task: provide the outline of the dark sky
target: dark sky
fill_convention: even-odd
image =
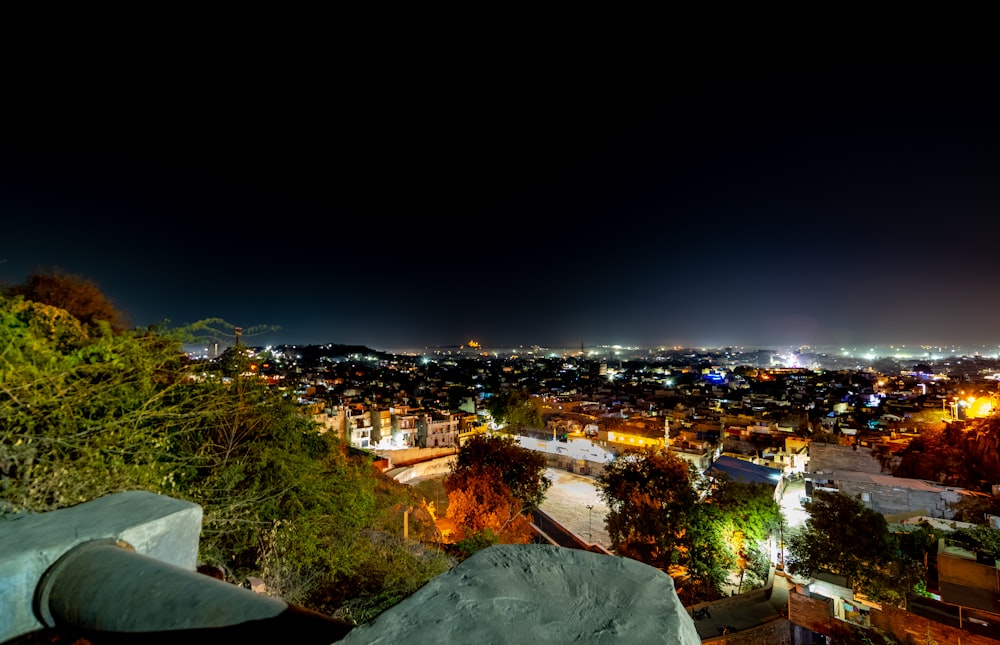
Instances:
[[[93,67],[68,61],[57,73],[25,78],[10,105],[0,149],[0,283],[19,284],[33,271],[55,267],[92,279],[138,325],[219,317],[239,326],[280,326],[250,343],[355,343],[388,350],[478,342],[485,346],[674,345],[750,345],[999,344],[1000,288],[996,266],[1000,213],[1000,106],[994,68],[981,66],[623,64],[561,57],[521,61],[444,51],[374,59],[362,52],[326,65],[285,58],[220,56],[195,61],[164,57],[141,66]]]

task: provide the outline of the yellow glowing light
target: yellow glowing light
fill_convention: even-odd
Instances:
[[[993,410],[993,402],[991,398],[987,397],[981,397],[977,399],[970,398],[969,405],[968,416],[977,418],[989,416]]]

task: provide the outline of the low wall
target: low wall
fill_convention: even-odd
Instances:
[[[976,634],[938,622],[908,611],[890,606],[883,606],[882,610],[872,610],[869,615],[872,626],[892,635],[902,642],[909,642],[925,643],[954,643],[964,645],[996,645],[996,639]]]
[[[449,451],[445,451],[446,455],[442,457],[430,458],[425,457],[423,461],[399,465],[395,459],[390,460],[393,466],[385,473],[402,484],[424,477],[442,477],[451,471],[451,466],[459,456]],[[545,453],[545,465],[551,468],[558,468],[567,472],[596,477],[604,472],[604,464],[580,459],[572,459],[563,455],[556,455]],[[391,454],[398,451],[392,451],[385,454]]]
[[[532,529],[549,543],[565,547],[588,551],[605,555],[615,555],[599,544],[588,542],[539,509],[535,509],[532,513]]]
[[[721,608],[734,607],[751,603],[764,602],[770,599],[773,589],[775,571],[775,567],[772,565],[769,570],[768,578],[764,586],[739,594],[713,601],[709,603],[712,608]]]
[[[136,552],[193,572],[196,566],[202,515],[201,507],[192,503],[143,491],[128,491],[104,497],[75,506],[51,512],[0,518],[0,642],[43,627],[32,610],[35,591],[44,573],[62,556],[79,545],[96,540],[120,540]]]
[[[456,448],[451,447],[449,448],[410,448],[398,450],[376,450],[375,453],[380,457],[389,459],[392,468],[400,467],[419,463],[445,456],[454,455],[458,452]]]
[[[424,477],[439,477],[447,475],[450,471],[452,465],[457,458],[457,455],[451,455],[392,469],[386,473],[398,482],[404,484],[416,479]]]
[[[836,634],[838,619],[834,617],[833,599],[825,597],[815,597],[789,589],[789,619],[795,624],[813,632],[830,636]]]
[[[807,641],[796,641],[794,633],[793,624],[783,617],[770,622],[713,638],[703,638],[701,643],[723,643],[727,645],[792,645],[798,642],[811,642],[812,638]]]
[[[604,464],[593,461],[572,458],[566,455],[550,453],[544,453],[546,460],[546,465],[549,467],[558,468],[565,471],[577,474],[594,477],[601,475],[604,471]]]

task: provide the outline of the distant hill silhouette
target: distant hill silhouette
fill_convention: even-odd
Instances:
[[[325,358],[333,360],[340,359],[347,359],[354,355],[373,355],[385,357],[391,356],[388,353],[376,350],[363,345],[331,344],[317,345],[283,345],[275,347],[283,351],[292,351],[302,357],[302,361],[308,364],[316,362],[321,358]]]

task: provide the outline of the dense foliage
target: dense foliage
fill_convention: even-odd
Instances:
[[[506,426],[515,431],[526,428],[540,428],[544,426],[541,408],[541,402],[526,389],[514,389],[507,391],[502,391],[487,399],[487,409],[496,423]]]
[[[670,452],[649,448],[629,451],[615,458],[598,478],[599,492],[608,505],[607,527],[613,548],[618,554],[641,561],[680,576],[677,593],[686,604],[719,598],[724,584],[735,571],[748,587],[761,585],[766,579],[770,563],[764,544],[783,519],[770,487],[733,481],[723,474],[704,480],[692,465]]]
[[[85,326],[94,327],[104,324],[116,333],[124,332],[128,327],[128,317],[113,305],[105,296],[94,282],[81,276],[66,273],[57,269],[46,272],[42,272],[30,275],[24,284],[12,286],[7,291],[8,297],[23,296],[26,300],[40,304],[51,305],[64,310]]]
[[[970,421],[967,426],[956,424],[945,424],[938,428],[928,428],[912,439],[899,454],[893,472],[894,476],[928,480],[990,494],[994,482],[1000,481],[1000,418],[987,418]],[[977,522],[984,520],[981,516],[971,520]]]
[[[1000,530],[986,525],[979,525],[972,527],[956,529],[948,534],[949,542],[956,544],[971,552],[981,551],[990,553],[1000,558]]]
[[[115,335],[107,325],[86,327],[64,310],[16,297],[0,299],[0,447],[0,511],[42,511],[71,505],[118,490],[135,487],[158,491],[170,488],[177,458],[171,445],[178,428],[184,428],[190,416],[178,410],[178,390],[184,387],[183,366],[176,345],[162,338],[140,334]]]
[[[474,435],[461,447],[450,472],[443,483],[448,495],[448,516],[456,522],[462,534],[457,537],[460,543],[460,550],[467,553],[492,543],[525,543],[531,540],[528,512],[540,504],[552,483],[544,474],[546,463],[543,454],[520,447],[513,438],[501,435]]]
[[[771,562],[766,546],[768,541],[784,522],[780,507],[775,500],[773,487],[764,484],[735,481],[724,473],[715,473],[703,502],[695,509],[689,529],[692,545],[685,563],[693,581],[690,593],[704,599],[711,598],[718,593],[722,584],[732,572],[739,571],[741,587],[748,589],[760,587],[766,583]]]
[[[605,470],[597,479],[601,496],[608,505],[607,526],[612,547],[619,554],[664,569],[680,562],[682,552],[691,546],[686,532],[698,501],[698,494],[691,481],[695,475],[690,464],[672,453],[653,449],[627,451],[605,466]]]
[[[904,606],[906,597],[913,585],[923,578],[922,566],[915,552],[904,547],[890,531],[883,515],[864,506],[858,499],[838,493],[817,490],[805,505],[809,515],[803,526],[787,535],[786,542],[789,552],[788,569],[791,573],[808,577],[820,572],[827,572],[845,577],[855,590],[871,598]]]
[[[551,487],[551,482],[544,474],[546,463],[544,454],[523,448],[512,438],[501,435],[478,434],[471,437],[461,448],[452,469],[452,475],[487,470],[493,470],[512,495],[521,501],[526,510],[537,507],[543,501],[546,491]]]
[[[213,366],[191,364],[183,357],[177,332],[121,331],[100,320],[84,322],[59,307],[5,294],[0,297],[0,514],[46,511],[71,506],[118,491],[141,489],[192,501],[203,507],[203,532],[199,547],[202,561],[223,567],[236,582],[251,574],[265,579],[270,592],[294,603],[362,622],[410,593],[451,564],[438,550],[415,549],[399,539],[403,509],[416,509],[409,524],[412,535],[435,532],[429,515],[420,512],[421,501],[411,490],[381,477],[366,457],[354,457],[337,437],[319,433],[312,419],[302,413],[293,400],[237,368],[227,376]]]

